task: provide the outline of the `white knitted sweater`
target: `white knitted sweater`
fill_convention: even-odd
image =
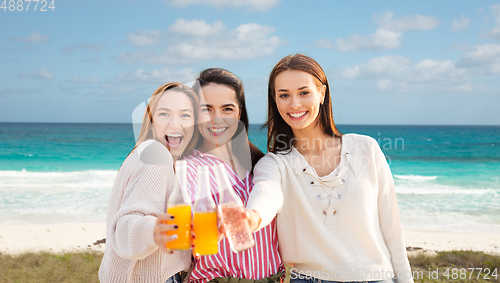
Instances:
[[[267,154],[260,160],[254,169],[254,186],[246,208],[258,211],[262,219],[260,227],[266,226],[277,215],[278,234],[280,253],[284,262],[293,264],[295,272],[325,280],[338,281],[375,281],[395,277],[398,282],[412,282],[410,265],[407,258],[392,175],[385,157],[376,141],[371,137],[353,134],[347,134],[342,137],[341,159],[337,168],[327,176],[318,177],[315,170],[294,147],[290,153]]]
[[[190,252],[177,252],[172,255],[164,253],[157,247],[154,238],[154,229],[156,222],[156,215],[166,211],[166,199],[171,193],[174,182],[174,176],[172,158],[165,146],[156,141],[149,140],[142,143],[126,158],[116,177],[110,197],[107,216],[106,244],[104,256],[99,271],[99,282],[132,282],[163,283],[170,277],[181,270],[188,270],[191,262]]]

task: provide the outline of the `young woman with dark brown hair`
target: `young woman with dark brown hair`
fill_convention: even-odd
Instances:
[[[218,164],[223,164],[233,188],[245,205],[252,188],[252,167],[264,154],[248,140],[247,132],[249,125],[245,102],[243,83],[238,77],[226,70],[219,68],[211,68],[201,72],[194,88],[200,95],[200,104],[198,108],[198,116],[197,127],[201,137],[197,147],[190,155],[186,156],[188,170],[188,190],[194,204],[197,191],[197,166],[206,166],[210,168],[210,182],[214,200],[218,204],[219,189],[214,174],[213,167]],[[234,253],[230,248],[229,241],[225,238],[219,242],[218,253],[213,255],[205,255],[195,260],[195,265],[190,275],[190,283],[203,283],[207,282],[220,283],[236,282],[249,283],[279,283],[283,275],[284,269],[278,250],[278,242],[275,222],[271,221],[270,224],[254,234],[255,246],[245,251]],[[204,231],[197,231],[195,225],[193,230],[198,234]]]
[[[278,228],[280,251],[283,261],[292,264],[291,283],[337,282],[393,282],[393,277],[399,282],[413,282],[405,248],[394,184],[388,163],[377,142],[371,137],[353,134],[342,134],[336,127],[333,120],[331,98],[328,80],[322,68],[313,58],[297,53],[281,59],[271,72],[268,90],[268,154],[260,160],[254,169],[254,187],[248,202],[247,209],[250,226],[257,230],[266,225],[276,217]]]

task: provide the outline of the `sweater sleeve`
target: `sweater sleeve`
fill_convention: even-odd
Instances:
[[[270,224],[276,215],[282,208],[284,199],[282,189],[281,174],[278,163],[274,154],[268,153],[254,166],[254,177],[253,181],[254,185],[247,204],[247,209],[254,210],[260,214],[261,222],[258,228],[259,230]]]
[[[120,207],[115,215],[112,223],[113,227],[113,232],[116,253],[121,257],[125,259],[133,259],[140,260],[145,258],[154,252],[157,248],[154,238],[154,229],[156,222],[156,215],[165,212],[165,206],[167,194],[168,181],[174,178],[172,157],[167,149],[160,142],[152,142],[137,148],[140,156],[140,162],[135,165],[139,168],[134,168],[131,170],[139,170],[136,180],[130,181],[127,185]]]
[[[379,189],[378,204],[378,211],[380,226],[385,243],[389,251],[397,283],[408,283],[413,282],[411,270],[407,255],[400,218],[393,178],[387,161],[377,142],[373,140],[374,155],[377,172],[377,176]]]

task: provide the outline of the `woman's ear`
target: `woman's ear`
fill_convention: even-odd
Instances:
[[[321,104],[323,104],[325,99],[326,89],[326,85],[323,85],[320,92],[321,92]]]

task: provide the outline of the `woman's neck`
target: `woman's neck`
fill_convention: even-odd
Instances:
[[[228,163],[230,163],[231,157],[228,150],[228,146],[230,149],[231,145],[231,142],[228,142],[227,144],[217,147],[212,144],[209,144],[204,142],[199,148],[200,151],[203,152],[211,154],[227,162]]]
[[[296,149],[303,155],[309,154],[318,155],[327,148],[330,148],[334,146],[339,142],[335,136],[331,136],[323,132],[319,125],[312,125],[303,129],[292,129],[293,134],[295,140],[293,144]]]

